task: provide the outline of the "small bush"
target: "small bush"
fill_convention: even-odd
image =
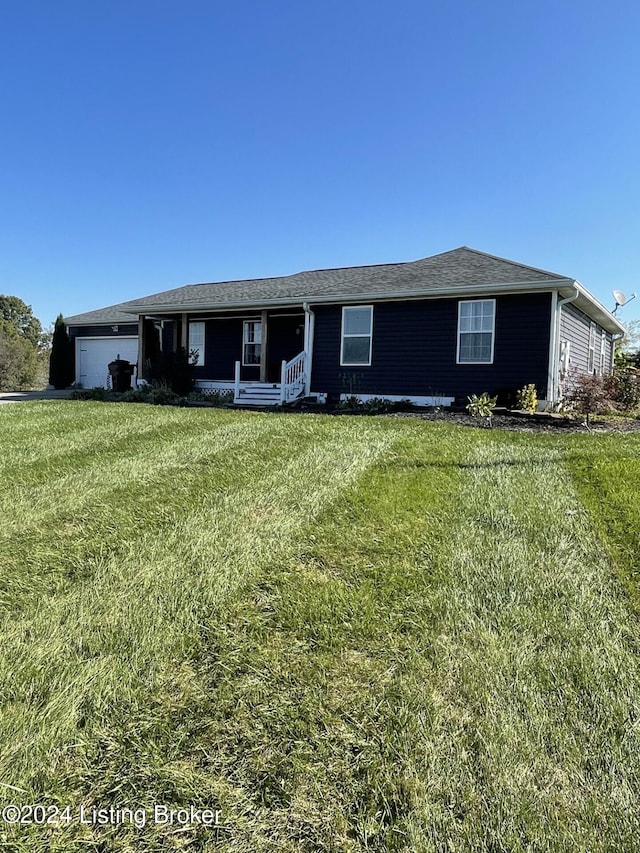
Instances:
[[[70,396],[70,399],[87,401],[91,400],[103,402],[120,398],[116,396],[110,391],[101,387],[94,387],[96,388],[84,389],[77,389],[73,390]]]
[[[151,402],[150,398],[152,390],[152,386],[144,384],[141,384],[136,388],[123,392],[120,398],[120,402],[135,403],[149,403]]]
[[[402,400],[392,402],[392,411],[402,412],[415,410],[416,406],[414,402],[407,398],[400,399]]]
[[[375,397],[362,403],[362,410],[369,414],[383,414],[396,410],[394,402],[385,398]]]
[[[591,415],[611,410],[611,403],[609,399],[606,378],[601,376],[586,374],[579,374],[574,379],[565,396],[567,401],[577,413],[585,416],[585,425],[589,427]]]
[[[492,420],[493,410],[497,401],[497,397],[491,397],[487,392],[483,392],[480,396],[473,394],[467,398],[469,402],[466,408],[473,417],[478,420],[483,421],[490,425]]]
[[[176,393],[169,387],[162,385],[153,385],[148,393],[147,398],[148,402],[154,405],[186,405],[186,398],[182,397]]]
[[[216,407],[223,407],[233,404],[234,398],[234,392],[229,390],[209,390],[197,389],[187,395],[187,401],[191,403],[206,403]]]
[[[533,414],[537,411],[538,405],[538,398],[535,384],[532,383],[525,386],[517,392],[517,400],[516,405],[519,410],[526,411]]]
[[[342,399],[336,408],[341,411],[351,412],[362,411],[363,405],[362,401],[356,395],[350,395],[343,400]]]

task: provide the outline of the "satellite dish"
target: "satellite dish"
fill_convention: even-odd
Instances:
[[[616,302],[615,306],[612,313],[615,314],[619,307],[623,307],[629,302],[636,298],[637,294],[634,292],[628,300],[623,292],[619,290],[613,290],[613,296]]]

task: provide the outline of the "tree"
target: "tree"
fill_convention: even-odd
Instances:
[[[43,330],[40,322],[34,315],[31,307],[23,302],[19,297],[0,294],[0,320],[15,328],[18,335],[28,342],[37,350],[42,342]]]
[[[36,375],[38,368],[38,360],[36,350],[30,342],[20,336],[14,326],[4,321],[0,321],[0,391],[11,391],[20,390],[31,385]]]
[[[59,314],[56,320],[53,334],[49,370],[49,383],[57,389],[64,389],[74,382],[75,371],[73,347],[68,335],[62,314]]]

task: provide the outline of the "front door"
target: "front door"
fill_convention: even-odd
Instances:
[[[267,382],[281,382],[281,367],[282,361],[289,361],[304,350],[304,328],[305,322],[304,313],[292,316],[270,316],[268,320],[267,357]]]

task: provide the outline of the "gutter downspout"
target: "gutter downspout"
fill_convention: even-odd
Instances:
[[[616,346],[617,342],[624,339],[625,333],[620,333],[612,335],[611,344],[611,359],[610,372],[613,373],[615,368],[615,358]]]
[[[311,374],[315,325],[315,314],[311,309],[308,302],[303,302],[303,309],[305,313],[305,335],[304,346],[306,354],[306,361],[309,363],[305,365],[305,396],[310,396],[311,380]]]
[[[576,300],[579,295],[579,288],[574,284],[575,292],[570,296],[559,299],[557,299],[557,290],[556,292],[555,319],[553,333],[553,354],[550,365],[551,397],[551,402],[555,403],[559,394],[558,370],[560,350],[560,325],[562,310],[563,306]]]

